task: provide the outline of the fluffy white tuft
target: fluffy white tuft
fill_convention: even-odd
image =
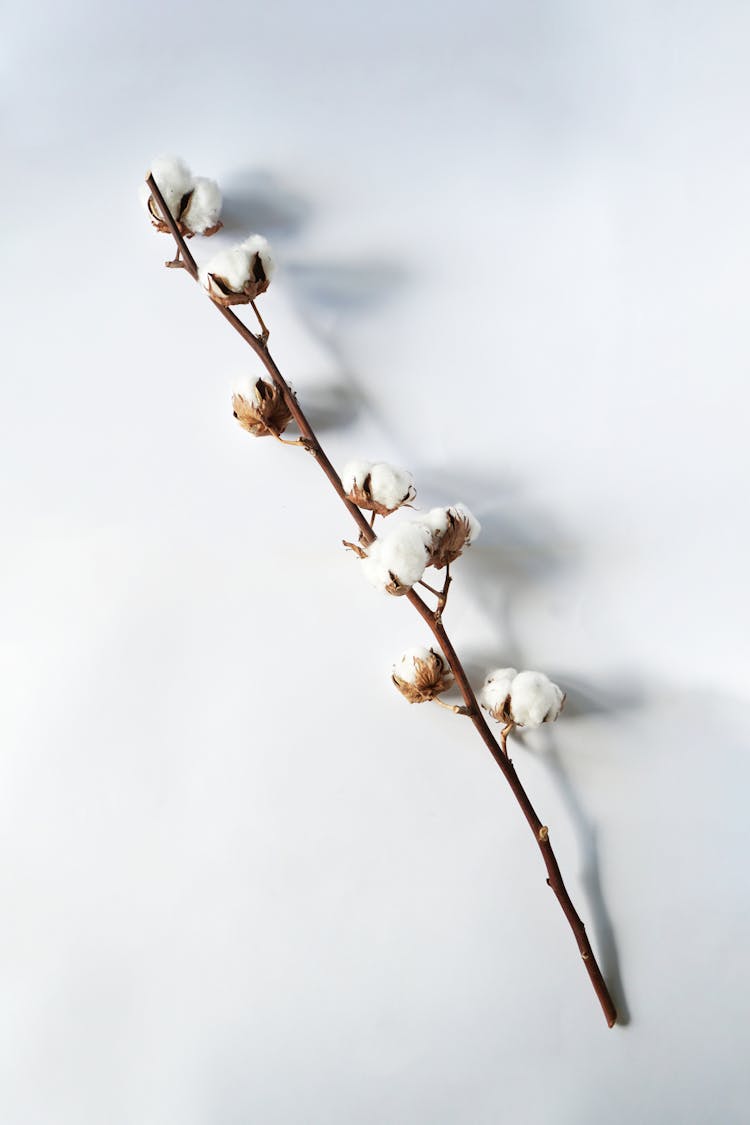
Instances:
[[[501,712],[506,701],[511,692],[512,685],[517,675],[517,670],[513,668],[501,668],[493,671],[488,674],[480,691],[478,697],[479,704],[490,712],[496,711]]]
[[[386,463],[375,463],[370,470],[370,492],[373,500],[387,508],[393,509],[413,499],[416,494],[411,474]]]
[[[167,206],[174,217],[179,217],[181,201],[186,194],[190,192],[193,186],[193,178],[189,168],[179,157],[165,155],[156,158],[151,164],[150,170]],[[147,206],[150,191],[145,184],[145,195],[142,190],[142,198]]]
[[[188,208],[182,216],[182,220],[191,231],[199,234],[216,225],[219,219],[222,203],[222,197],[217,182],[204,177],[195,177],[192,195]]]
[[[234,380],[232,386],[232,394],[240,397],[250,403],[255,403],[258,399],[258,393],[256,385],[257,380],[243,374]]]
[[[532,671],[523,671],[514,678],[511,689],[511,711],[513,719],[518,725],[528,728],[536,728],[546,721],[554,721],[560,713],[564,700],[564,692],[543,673]]]
[[[243,246],[237,246],[230,249],[223,250],[214,255],[206,265],[200,268],[199,275],[200,281],[204,288],[210,291],[210,274],[220,277],[232,291],[240,293],[250,277],[252,254]]]
[[[275,261],[271,253],[268,241],[262,236],[254,234],[250,236],[241,244],[242,248],[248,252],[251,260],[256,253],[259,256],[266,278],[270,281],[275,271],[276,265]]]
[[[432,509],[424,514],[421,519],[424,524],[437,534],[442,534],[447,530],[449,518],[451,514],[455,519],[462,519],[466,521],[469,529],[466,545],[471,545],[478,537],[481,531],[481,524],[467,507],[461,503],[457,503],[449,507],[441,507]]]
[[[350,492],[356,488],[363,489],[365,481],[369,477],[369,493],[373,501],[389,509],[394,510],[404,503],[411,501],[416,494],[411,474],[386,463],[374,463],[361,459],[351,459],[344,467],[341,478],[344,490]]]
[[[400,586],[411,587],[421,579],[427,564],[431,539],[429,530],[417,521],[404,521],[391,528],[369,546],[367,557],[361,561],[367,578],[376,587],[384,590],[394,581]]]
[[[346,492],[350,492],[355,488],[362,488],[365,480],[369,473],[372,467],[371,462],[360,459],[352,459],[345,464],[342,471],[341,478],[342,486]]]
[[[432,655],[429,649],[422,647],[414,647],[404,651],[393,666],[393,673],[400,679],[408,683],[415,683],[417,674],[416,660],[426,662],[430,661]]]

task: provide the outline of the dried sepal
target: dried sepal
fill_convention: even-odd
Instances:
[[[383,587],[386,593],[395,596],[405,596],[412,588],[409,584],[404,584],[394,572],[389,570],[388,573],[390,579]]]
[[[471,512],[462,504],[457,504],[451,507],[434,509],[425,516],[424,521],[431,531],[432,539],[430,554],[430,565],[437,569],[442,569],[457,559],[468,546],[478,537],[481,526]]]
[[[416,648],[405,652],[394,667],[392,674],[392,682],[409,703],[421,703],[433,700],[452,686],[452,676],[441,654],[433,649]]]
[[[280,390],[272,383],[259,378],[254,384],[249,380],[245,380],[236,387],[232,397],[233,414],[243,429],[255,436],[278,436],[284,432],[292,417]]]

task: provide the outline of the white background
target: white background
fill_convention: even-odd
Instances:
[[[747,507],[750,11],[743,3],[514,2],[115,4],[21,4],[4,19],[2,506],[0,678],[0,1119],[4,1125],[460,1125],[746,1121],[747,1053],[748,522]],[[570,694],[564,718],[513,749],[626,1021],[608,1032],[529,833],[495,765],[465,720],[402,702],[387,678],[399,649],[428,639],[408,605],[372,592],[339,542],[352,527],[307,455],[246,436],[230,417],[230,379],[257,364],[185,275],[160,268],[170,248],[141,215],[135,193],[152,155],[174,150],[226,189],[226,233],[194,249],[198,258],[256,228],[272,239],[281,269],[263,304],[274,352],[316,421],[336,465],[352,455],[392,459],[414,471],[422,503],[466,501],[485,524],[481,543],[458,565],[446,623],[475,678],[495,664],[546,669]]]

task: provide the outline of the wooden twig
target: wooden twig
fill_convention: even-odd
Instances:
[[[412,587],[405,596],[426,624],[440,648],[464,700],[464,707],[459,712],[468,716],[503,774],[533,834],[547,871],[547,882],[557,899],[574,935],[580,955],[609,1027],[617,1021],[616,1009],[596,960],[582,921],[576,911],[565,886],[549,837],[549,830],[539,819],[507,753],[506,741],[509,730],[505,728],[498,743],[483,715],[464,668],[446,632],[441,619],[451,579],[447,567],[443,591],[434,591],[438,597],[438,608],[433,612]],[[212,302],[221,314],[257,355],[281,393],[308,449],[315,459],[357,526],[362,547],[371,544],[377,537],[360,509],[350,501],[334,468],[321,446],[302,409],[266,347],[266,337],[253,334],[231,309]],[[175,240],[186,271],[194,280],[198,280],[197,266],[153,178],[149,175],[147,182],[154,198]]]

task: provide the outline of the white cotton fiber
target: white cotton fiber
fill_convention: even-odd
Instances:
[[[213,180],[203,177],[196,177],[190,202],[182,217],[182,222],[194,233],[201,233],[217,224],[221,210],[222,198],[218,184]]]
[[[545,674],[533,671],[523,671],[516,676],[511,686],[511,711],[514,722],[526,728],[536,728],[545,721],[554,721],[560,713],[564,700],[564,694],[558,686],[550,681]]]
[[[341,480],[344,491],[348,493],[354,490],[355,488],[362,489],[365,481],[372,467],[372,463],[368,461],[360,459],[351,459],[345,464],[341,474]]]
[[[162,195],[167,206],[174,217],[179,217],[181,201],[186,194],[190,192],[193,186],[193,178],[189,168],[179,157],[164,155],[156,158],[151,164],[150,171]],[[145,185],[145,199],[146,205],[150,194],[149,185]]]
[[[408,683],[415,683],[417,672],[416,662],[417,660],[427,663],[432,659],[432,654],[429,649],[422,647],[416,647],[405,650],[393,666],[393,673],[400,679]]]
[[[502,711],[505,703],[511,693],[512,684],[517,675],[517,670],[513,668],[501,668],[493,671],[488,674],[478,695],[479,704],[490,712],[495,712],[499,715]]]
[[[344,467],[341,479],[345,492],[362,491],[376,504],[391,511],[412,500],[416,494],[413,484],[411,474],[386,463],[374,463],[361,459],[351,459]]]
[[[448,508],[434,508],[426,512],[420,514],[420,521],[432,532],[438,535],[443,533],[447,530],[448,522]]]
[[[257,380],[243,374],[234,380],[232,386],[232,396],[236,395],[242,398],[249,403],[255,403],[258,399],[258,393],[256,385]]]
[[[366,556],[361,561],[361,565],[366,578],[371,585],[384,591],[393,580],[385,560],[383,539],[378,539],[369,546]]]
[[[395,509],[405,502],[409,502],[416,495],[411,475],[407,472],[396,468],[386,463],[375,463],[370,469],[370,493],[374,501],[390,509]]]
[[[262,236],[255,234],[248,237],[241,245],[242,249],[248,252],[251,261],[257,253],[260,260],[266,279],[270,280],[275,271],[276,266],[275,261],[271,253],[268,241]]]
[[[220,251],[204,266],[200,268],[199,273],[200,280],[203,287],[210,291],[210,273],[222,280],[231,291],[240,293],[251,275],[251,253],[242,246],[237,246],[232,248]]]
[[[424,526],[414,521],[404,521],[391,528],[368,548],[368,555],[362,562],[366,576],[371,583],[380,589],[384,589],[393,582],[401,586],[410,587],[420,580],[426,567],[429,555],[430,533]]]

